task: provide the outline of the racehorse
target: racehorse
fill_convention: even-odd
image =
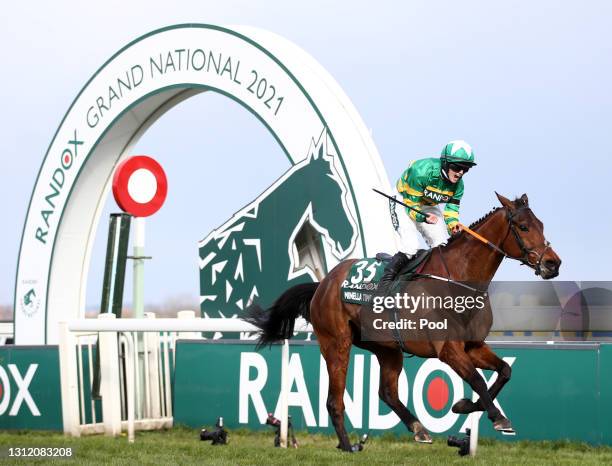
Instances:
[[[319,283],[303,284],[287,289],[267,311],[256,305],[249,306],[245,319],[260,328],[259,346],[292,337],[295,319],[300,315],[311,322],[327,366],[329,381],[327,408],[339,439],[338,448],[349,452],[358,450],[350,443],[345,427],[343,395],[345,388],[351,345],[371,351],[376,355],[381,368],[379,396],[399,417],[418,442],[431,443],[430,433],[398,398],[398,379],[403,367],[403,352],[426,358],[437,358],[451,367],[480,396],[476,403],[464,398],[455,403],[452,409],[455,413],[467,414],[476,411],[486,411],[496,431],[514,432],[510,422],[492,402],[512,376],[510,366],[495,354],[484,341],[492,325],[493,318],[490,305],[474,316],[469,323],[472,328],[471,334],[483,335],[477,339],[449,340],[436,339],[368,341],[364,338],[362,316],[372,314],[368,307],[342,302],[340,288],[356,259],[349,259],[340,263]],[[419,271],[421,275],[444,276],[454,281],[489,284],[505,256],[517,260],[531,268],[545,280],[558,276],[561,260],[544,237],[542,224],[529,207],[527,194],[512,201],[496,193],[501,205],[468,227],[489,241],[489,246],[463,231],[450,239],[447,244],[434,250]],[[476,368],[496,371],[498,377],[489,389]],[[416,282],[433,280],[430,278],[417,278]],[[402,289],[414,282],[407,282]]]

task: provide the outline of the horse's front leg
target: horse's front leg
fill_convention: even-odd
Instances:
[[[497,372],[497,378],[488,391],[492,401],[496,398],[503,387],[511,379],[511,369],[510,365],[496,355],[486,343],[482,342],[470,347],[466,352],[475,367],[488,370],[493,370]],[[452,411],[461,414],[468,414],[475,411],[483,411],[484,407],[481,398],[474,402],[466,398],[460,400],[453,406]]]
[[[499,409],[495,406],[489,393],[485,381],[478,372],[464,348],[464,342],[454,341],[447,341],[443,345],[441,350],[438,355],[439,359],[449,365],[461,378],[467,382],[470,386],[479,396],[484,408],[489,418],[493,423],[494,429],[498,431],[514,432],[510,421],[502,415]]]

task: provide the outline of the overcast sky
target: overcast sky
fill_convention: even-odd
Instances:
[[[0,231],[0,304],[12,304],[19,243],[30,195],[48,145],[71,102],[92,74],[117,50],[135,38],[160,27],[185,22],[254,26],[278,33],[306,50],[330,72],[353,102],[372,134],[392,183],[412,158],[437,155],[448,140],[464,139],[473,145],[479,165],[467,175],[461,218],[467,224],[481,216],[496,204],[494,189],[508,197],[528,193],[533,210],[545,224],[547,237],[563,260],[560,280],[610,280],[612,217],[608,208],[612,146],[608,141],[612,127],[612,33],[610,29],[612,3],[603,1],[503,1],[308,2],[204,1],[163,2],[40,2],[11,2],[3,7],[0,35],[2,50],[0,131],[5,165],[1,172],[0,195],[4,217]],[[157,305],[171,299],[198,300],[197,241],[258,195],[289,167],[286,158],[265,128],[243,108],[224,96],[203,94],[188,100],[165,114],[142,138],[135,151],[156,157],[166,169],[170,185],[167,204],[147,224],[147,253],[155,257],[146,266],[146,302]],[[88,307],[99,304],[106,231],[98,231],[88,289]],[[512,262],[503,263],[496,280],[531,280],[534,274]],[[110,198],[104,216],[118,208]],[[132,289],[128,282],[126,301]]]

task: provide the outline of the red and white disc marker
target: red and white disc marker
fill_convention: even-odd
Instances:
[[[165,201],[167,193],[167,179],[164,171],[159,163],[150,157],[142,155],[138,155],[129,158],[121,162],[116,169],[113,178],[113,194],[117,203],[122,210],[137,217],[147,217],[158,211]]]

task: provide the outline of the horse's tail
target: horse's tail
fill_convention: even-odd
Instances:
[[[257,344],[257,349],[281,340],[291,338],[293,334],[295,321],[300,315],[309,321],[310,317],[309,303],[314,295],[319,283],[315,282],[296,285],[284,292],[274,303],[271,307],[265,310],[256,304],[251,305],[245,311],[245,315],[240,318],[258,327],[261,331]]]

